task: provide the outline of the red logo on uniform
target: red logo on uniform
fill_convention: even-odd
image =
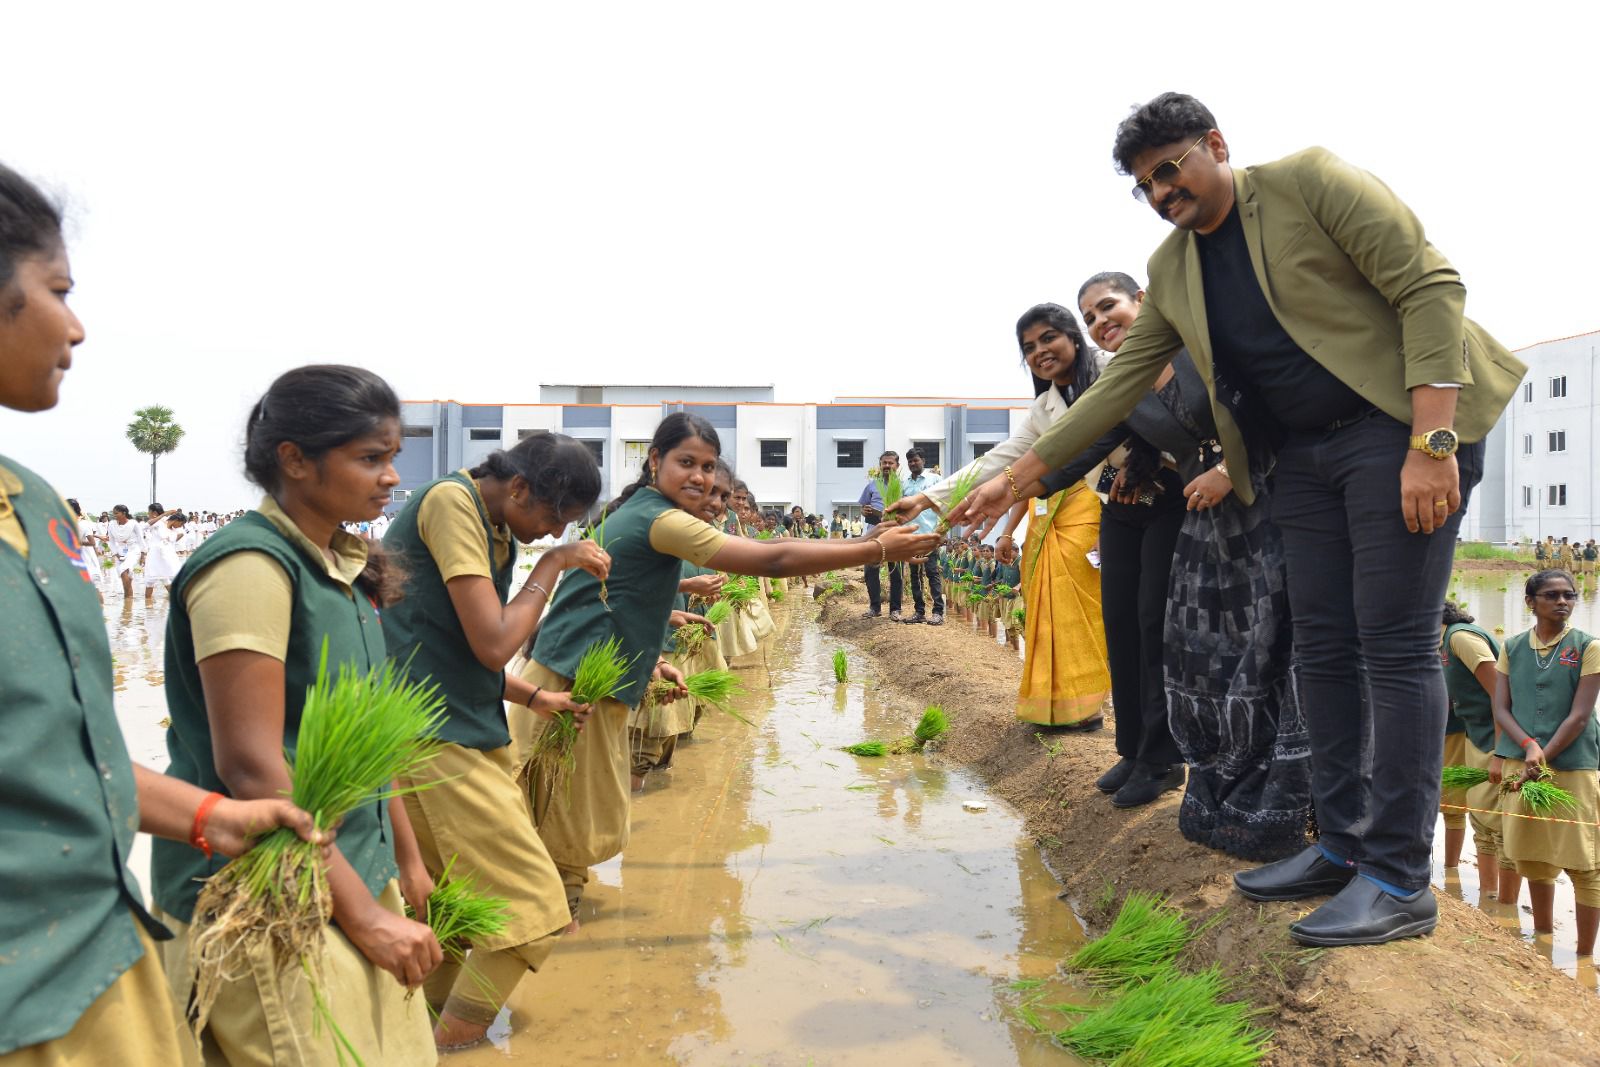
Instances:
[[[48,532],[53,542],[69,559],[73,566],[77,568],[83,580],[92,584],[93,580],[90,575],[88,563],[84,558],[77,532],[73,525],[52,517],[48,524]],[[63,542],[61,535],[62,530],[66,531],[67,541]]]
[[[1563,649],[1559,657],[1558,661],[1560,665],[1570,667],[1580,667],[1581,657],[1579,650],[1575,647],[1569,647]]]

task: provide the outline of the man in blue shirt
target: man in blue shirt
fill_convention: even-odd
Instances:
[[[868,481],[858,500],[864,521],[874,526],[880,522],[883,516],[884,502],[878,479],[885,483],[899,470],[899,455],[893,451],[886,451],[880,457],[879,473]],[[864,573],[869,599],[869,609],[863,617],[876,618],[881,615],[882,602],[879,569],[881,564],[874,563],[865,566]],[[888,564],[890,589],[889,596],[890,619],[902,622],[900,613],[902,598],[902,574],[898,563]]]
[[[909,623],[927,623],[931,625],[942,625],[944,602],[939,567],[940,551],[937,547],[922,563],[911,563],[909,579],[915,611],[912,618],[900,620]],[[939,483],[942,479],[937,475],[925,472],[925,456],[919,448],[913,447],[906,452],[906,462],[910,477],[903,481],[903,499],[921,493]],[[934,533],[939,519],[933,509],[929,508],[921,512],[912,522],[921,532]],[[925,577],[931,598],[932,616],[924,617],[923,581]]]

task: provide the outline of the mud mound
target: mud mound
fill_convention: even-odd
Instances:
[[[1096,934],[1104,931],[1124,893],[1134,888],[1166,894],[1198,920],[1217,920],[1190,952],[1202,967],[1216,961],[1237,978],[1277,1035],[1269,1063],[1282,1067],[1363,1063],[1394,1065],[1484,1065],[1526,1062],[1531,1047],[1544,1067],[1589,1067],[1600,1062],[1600,1001],[1474,907],[1440,893],[1440,923],[1433,936],[1375,947],[1328,950],[1305,949],[1291,940],[1286,927],[1309,909],[1305,904],[1256,904],[1235,893],[1230,878],[1241,862],[1185,841],[1177,832],[1178,792],[1136,812],[1114,810],[1092,784],[1116,759],[1110,729],[1095,734],[1045,733],[1013,717],[1021,666],[1016,654],[974,634],[957,618],[942,628],[861,619],[865,595],[857,592],[826,602],[819,617],[824,630],[849,639],[875,661],[880,686],[907,698],[908,722],[925,703],[940,703],[952,716],[953,730],[937,747],[941,757],[973,767],[1022,813],[1064,885],[1064,895]]]

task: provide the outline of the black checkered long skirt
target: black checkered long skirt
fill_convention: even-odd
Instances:
[[[1273,860],[1304,848],[1310,802],[1310,742],[1296,687],[1292,662],[1292,628],[1281,536],[1270,520],[1267,489],[1258,485],[1255,503],[1246,507],[1231,493],[1219,507],[1189,513],[1180,533],[1172,568],[1166,628],[1165,682],[1171,731],[1190,769],[1179,818],[1185,838],[1248,860]]]

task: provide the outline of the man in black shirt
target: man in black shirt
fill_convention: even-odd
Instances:
[[[1114,154],[1121,170],[1137,179],[1133,194],[1176,228],[1151,259],[1146,301],[1106,373],[1006,474],[977,489],[949,519],[957,523],[996,514],[1041,487],[1041,474],[1068,461],[1133,408],[1182,345],[1212,387],[1212,408],[1235,494],[1253,501],[1244,435],[1267,434],[1277,447],[1270,508],[1283,537],[1299,675],[1312,748],[1313,794],[1322,838],[1296,856],[1235,876],[1239,891],[1259,901],[1335,895],[1291,927],[1294,938],[1314,946],[1375,943],[1431,932],[1438,918],[1429,882],[1447,701],[1437,654],[1438,624],[1462,508],[1482,472],[1482,441],[1527,370],[1464,314],[1465,291],[1455,270],[1428,242],[1414,214],[1375,178],[1318,148],[1255,167],[1235,168],[1213,115],[1193,97],[1168,92],[1136,110],[1118,129]],[[1243,398],[1236,411],[1219,401],[1218,378]]]

